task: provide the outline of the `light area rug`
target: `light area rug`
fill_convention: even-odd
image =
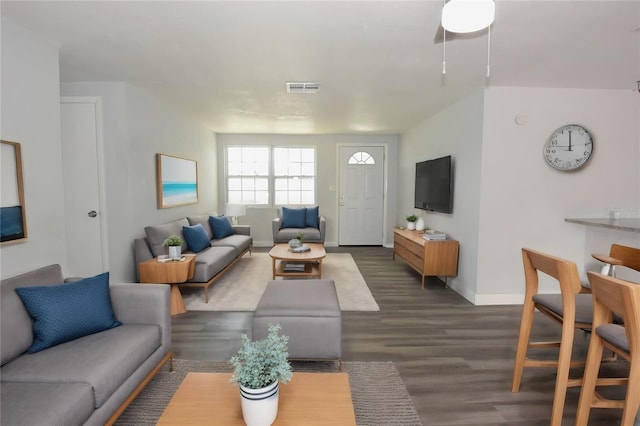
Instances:
[[[272,261],[268,253],[254,253],[250,256],[246,254],[224,275],[209,288],[209,303],[204,303],[204,290],[195,288],[180,288],[187,310],[208,311],[254,311],[268,283],[272,278]],[[322,278],[333,279],[335,283],[341,311],[379,311],[379,307],[369,289],[350,253],[329,253],[323,261],[322,268]]]
[[[422,424],[408,392],[393,362],[343,362],[343,371],[348,374],[357,425],[375,426],[379,425],[392,426],[416,426]],[[175,360],[173,373],[165,366],[143,390],[116,422],[118,426],[141,425],[155,425],[174,394],[188,372],[233,372],[230,364],[226,362]],[[337,362],[292,362],[295,377],[295,371],[316,372],[337,372]]]

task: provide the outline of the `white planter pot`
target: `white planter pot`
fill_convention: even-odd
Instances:
[[[266,387],[259,389],[251,389],[240,385],[241,405],[244,421],[247,426],[270,426],[275,420],[277,416],[279,396],[279,382],[275,381],[274,383]]]
[[[181,256],[181,246],[169,246],[169,258],[172,259],[179,259]]]
[[[425,223],[423,218],[419,218],[416,223],[415,228],[416,230],[421,231],[425,229]]]
[[[416,229],[416,225],[415,222],[407,222],[407,229],[410,230],[414,230]]]
[[[289,241],[289,245],[291,249],[296,248],[301,246],[302,244],[301,240],[294,238]]]

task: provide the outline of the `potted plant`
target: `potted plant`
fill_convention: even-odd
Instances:
[[[288,360],[288,336],[278,335],[282,327],[278,324],[270,324],[268,328],[268,335],[264,340],[250,341],[246,334],[241,335],[242,346],[236,355],[229,360],[234,369],[231,381],[240,385],[241,405],[244,420],[247,426],[266,426],[271,425],[277,416],[279,389],[279,382],[288,383],[292,377],[291,366]]]
[[[170,236],[164,240],[163,245],[164,246],[169,248],[169,259],[181,259],[181,247],[183,243],[183,239],[179,236],[174,234]]]
[[[302,239],[304,235],[303,231],[299,231],[295,233],[295,238],[289,241],[289,244],[290,248],[294,249],[302,246]]]
[[[407,229],[411,230],[415,230],[415,224],[418,219],[416,215],[414,214],[412,214],[406,217],[407,223]]]

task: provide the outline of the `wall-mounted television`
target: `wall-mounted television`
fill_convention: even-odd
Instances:
[[[453,178],[452,159],[450,155],[443,157],[429,160],[416,163],[414,207],[418,209],[448,213],[452,213],[453,203]]]

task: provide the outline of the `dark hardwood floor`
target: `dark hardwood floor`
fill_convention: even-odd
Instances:
[[[420,289],[420,276],[401,261],[392,261],[392,250],[379,247],[326,248],[328,252],[351,252],[380,308],[380,312],[343,312],[343,360],[348,361],[393,361],[400,373],[424,425],[548,425],[555,378],[554,369],[525,369],[520,393],[510,392],[512,370],[521,312],[521,306],[474,306],[435,278],[428,279],[425,289]],[[241,332],[250,334],[251,312],[199,312],[193,311],[173,318],[173,349],[175,358],[226,361],[239,349]],[[541,315],[533,331],[534,339],[558,339],[560,327]],[[619,425],[620,414],[619,410],[592,410],[590,425]],[[579,387],[568,390],[563,424],[572,425],[579,395]],[[576,335],[575,357],[585,356],[589,336],[579,331]],[[513,286],[523,286],[523,282],[514,282]]]

